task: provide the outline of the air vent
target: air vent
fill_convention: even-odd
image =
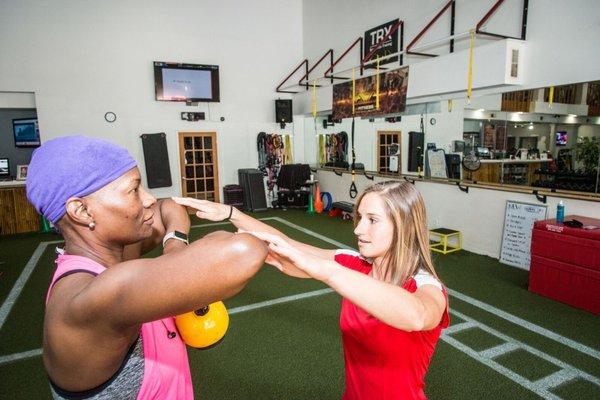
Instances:
[[[513,49],[512,51],[511,66],[511,77],[517,78],[518,76],[518,70],[519,54],[519,50],[517,49]]]

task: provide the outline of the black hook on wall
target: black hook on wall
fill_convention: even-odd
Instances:
[[[469,186],[461,186],[459,182],[456,182],[456,184],[460,190],[466,193],[470,192],[469,191]]]
[[[538,194],[538,190],[534,190],[533,189],[532,194],[534,194],[537,200],[545,204],[546,204],[547,200],[547,196],[545,195],[540,195]]]

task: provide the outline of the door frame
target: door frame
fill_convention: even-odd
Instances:
[[[380,173],[380,145],[380,138],[382,134],[393,134],[397,135],[398,139],[399,152],[398,159],[398,172],[384,171],[386,172],[382,172],[386,174],[401,175],[402,173],[402,130],[377,130],[376,133],[377,137],[376,139],[375,170]],[[387,143],[386,146],[386,150],[385,159],[390,157],[387,153]]]
[[[185,161],[185,154],[184,137],[187,135],[192,135],[192,137],[211,137],[212,141],[212,151],[214,187],[214,202],[220,202],[219,168],[218,167],[218,153],[217,132],[211,131],[182,131],[178,133],[178,142],[179,146],[178,151],[179,155],[180,173],[181,178],[180,181],[182,195],[188,194],[184,183],[186,178],[185,169],[186,166]]]

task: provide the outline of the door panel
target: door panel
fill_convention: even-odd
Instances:
[[[216,132],[179,132],[179,147],[182,183],[182,196],[189,197],[214,201],[220,201],[219,194],[218,173]]]
[[[400,147],[400,131],[378,131],[377,136],[377,154],[378,158],[377,165],[377,171],[380,173],[396,173],[389,170],[390,164],[390,157],[388,149],[391,144],[396,144]],[[400,154],[398,157],[398,170],[397,174],[401,172],[400,159]]]

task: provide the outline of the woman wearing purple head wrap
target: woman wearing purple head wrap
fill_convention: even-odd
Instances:
[[[64,253],[57,257],[57,268],[48,292],[44,325],[43,361],[50,379],[53,398],[136,399],[192,399],[193,392],[185,345],[179,336],[172,317],[236,294],[261,267],[267,254],[265,244],[250,235],[218,232],[189,244],[181,240],[170,240],[175,232],[189,233],[190,223],[186,209],[167,199],[159,204],[141,185],[140,174],[135,162],[125,149],[103,140],[81,136],[69,136],[48,141],[34,152],[29,168],[27,196],[36,209],[57,226],[65,239]],[[153,259],[132,259],[161,241],[165,237],[163,255]]]

